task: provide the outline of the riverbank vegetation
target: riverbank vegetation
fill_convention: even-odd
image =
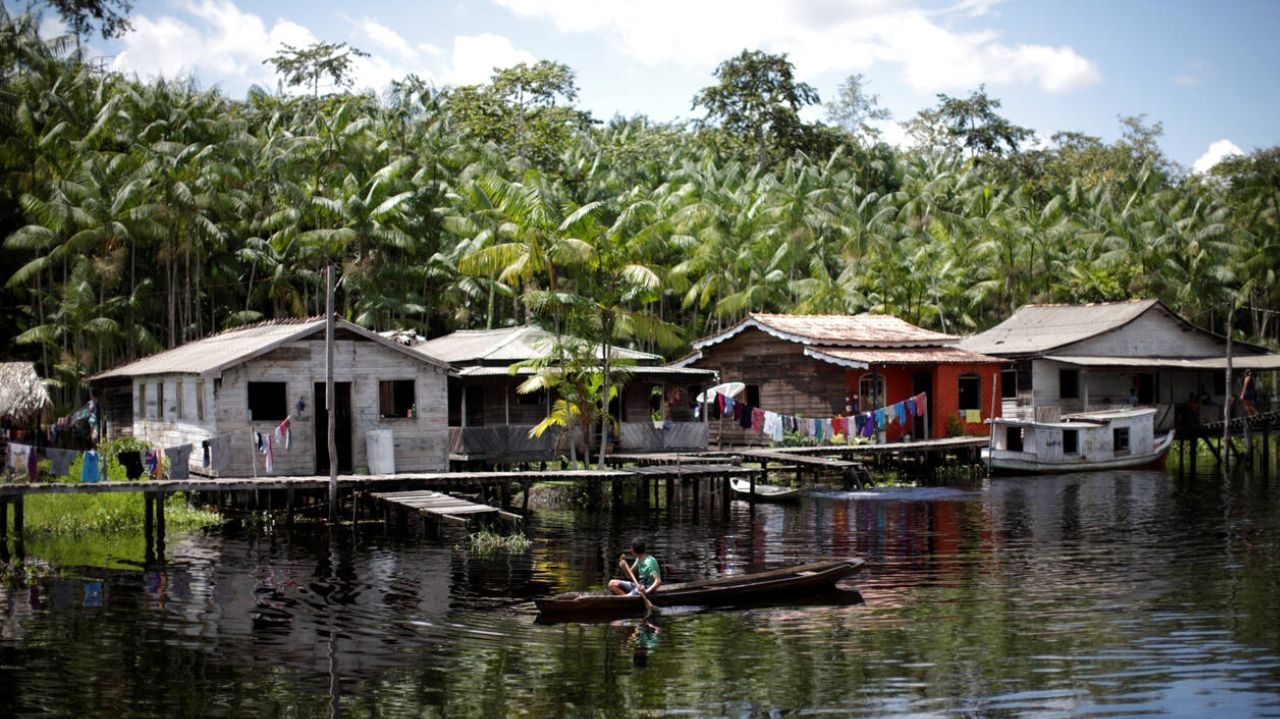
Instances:
[[[1141,116],[1120,118],[1115,142],[1066,130],[1042,138],[1000,116],[1000,102],[981,87],[902,119],[914,144],[900,149],[880,142],[873,123],[886,119],[863,77],[853,76],[829,104],[793,76],[786,57],[750,51],[726,60],[691,101],[700,120],[665,125],[640,117],[603,120],[578,109],[573,69],[549,61],[503,69],[482,85],[438,89],[410,75],[379,96],[346,90],[350,47],[322,44],[272,57],[283,81],[306,92],[282,95],[256,89],[236,100],[187,80],[138,81],[83,61],[74,38],[41,39],[30,16],[0,16],[0,228],[5,309],[0,322],[12,352],[36,360],[63,408],[84,402],[86,378],[105,368],[245,322],[323,314],[326,266],[340,267],[336,307],[343,317],[375,330],[410,329],[428,335],[538,320],[580,336],[679,355],[697,337],[722,329],[750,312],[891,313],[923,327],[958,334],[985,329],[1028,302],[1082,302],[1155,297],[1199,325],[1265,343],[1275,345],[1280,147],[1229,159],[1206,175],[1188,174],[1160,152],[1161,123]],[[822,104],[831,123],[804,121],[801,110]]]

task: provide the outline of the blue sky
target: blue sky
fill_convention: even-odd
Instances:
[[[412,72],[440,86],[485,82],[495,68],[544,59],[567,63],[576,73],[581,105],[599,119],[642,114],[659,121],[696,118],[689,101],[700,88],[712,84],[715,65],[747,48],[787,54],[802,81],[812,84],[824,99],[834,99],[837,86],[850,74],[862,73],[898,122],[936,104],[938,93],[965,97],[982,83],[1010,121],[1032,128],[1044,139],[1057,130],[1081,131],[1113,142],[1121,131],[1118,117],[1145,114],[1148,122],[1164,124],[1163,150],[1183,167],[1204,167],[1227,151],[1247,152],[1280,144],[1276,72],[1280,67],[1280,2],[1269,0],[811,0],[419,0],[415,2],[312,0],[306,3],[239,0],[134,0],[132,33],[117,43],[92,43],[114,68],[143,77],[193,75],[202,86],[217,85],[231,97],[241,97],[250,85],[277,87],[270,67],[261,63],[284,42],[299,47],[317,41],[346,42],[371,54],[358,67],[357,86],[379,88]],[[894,122],[883,129],[892,142],[903,136]]]

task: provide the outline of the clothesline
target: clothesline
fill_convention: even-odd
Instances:
[[[781,442],[786,431],[795,431],[806,437],[814,437],[820,441],[832,441],[838,436],[848,439],[854,436],[871,437],[894,421],[904,428],[909,417],[925,417],[927,400],[925,393],[920,393],[894,404],[871,411],[817,418],[787,415],[756,407],[735,400],[730,396],[717,392],[716,401],[722,415],[731,417],[739,422],[740,427],[765,434],[775,442]]]
[[[71,464],[78,458],[84,457],[80,480],[86,482],[98,482],[104,473],[98,451],[93,449],[83,451],[50,447],[41,448],[31,444],[9,441],[6,452],[6,471],[9,475],[25,473],[30,481],[36,481],[39,452],[43,451],[52,464],[51,473],[53,477],[68,476]],[[168,460],[170,479],[185,479],[189,477],[189,459],[195,445],[188,443],[162,448],[151,447],[135,450],[124,450],[116,453],[115,458],[125,470],[127,479],[136,480],[145,474],[156,480],[163,475],[164,459]],[[274,473],[274,447],[279,446],[286,450],[291,449],[290,416],[268,433],[251,431],[254,450],[265,455],[264,469],[268,473]],[[219,434],[201,441],[203,467],[210,468],[219,473],[225,472],[232,455],[231,440],[242,431]],[[257,463],[256,457],[253,463],[256,477]]]

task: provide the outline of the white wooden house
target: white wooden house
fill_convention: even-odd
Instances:
[[[161,449],[191,445],[190,472],[231,477],[262,475],[328,475],[331,467],[327,441],[325,319],[270,321],[227,331],[100,373],[91,379],[101,400],[108,437],[132,435]],[[334,336],[334,379],[336,462],[339,473],[392,464],[395,472],[447,470],[447,365],[352,323],[336,320]],[[290,442],[272,444],[273,466],[268,473],[264,455],[255,447],[259,435],[272,436],[287,418]],[[371,440],[376,454],[369,454]]]
[[[1228,391],[1226,380],[1228,357],[1226,338],[1196,326],[1176,314],[1156,299],[1077,305],[1026,305],[995,327],[962,340],[958,346],[965,350],[1015,360],[1002,374],[1003,416],[1052,421],[1055,415],[1128,405],[1131,389],[1138,404],[1160,406],[1163,416],[1162,426],[1170,426],[1192,395],[1198,397],[1202,419],[1221,419],[1226,397],[1238,395],[1244,369],[1257,373],[1280,369],[1280,356],[1256,345],[1234,341],[1229,358],[1233,369],[1233,389]]]
[[[564,340],[553,333],[532,325],[488,330],[464,330],[420,343],[412,342],[415,350],[446,362],[450,367],[448,410],[450,454],[453,459],[494,464],[551,459],[567,451],[550,431],[533,439],[529,431],[549,414],[553,398],[546,393],[520,394],[516,388],[534,373],[527,366],[512,370],[514,364],[555,358],[557,344]],[[618,422],[619,436],[611,438],[614,450],[626,452],[704,450],[707,446],[707,425],[704,418],[695,417],[693,397],[716,381],[713,371],[670,366],[658,355],[611,345],[610,352],[615,367],[613,381],[621,385],[618,398],[611,403],[609,412]]]

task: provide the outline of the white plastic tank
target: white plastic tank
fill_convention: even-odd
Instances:
[[[394,443],[394,433],[389,429],[367,430],[366,435],[369,473],[375,475],[388,475],[395,474]]]

